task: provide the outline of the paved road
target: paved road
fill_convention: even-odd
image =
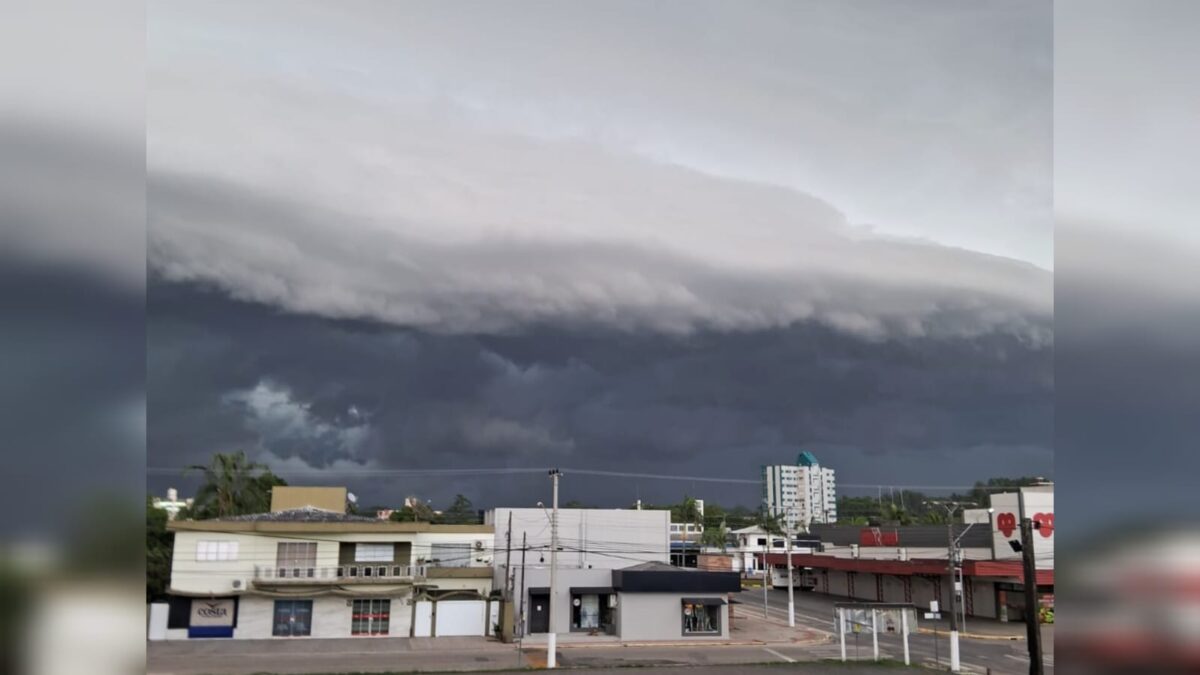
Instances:
[[[984,673],[989,667],[993,673],[1023,674],[1028,672],[1029,664],[1025,641],[981,640],[962,638],[960,642],[960,659],[965,670]],[[832,632],[836,630],[833,618],[834,604],[844,600],[820,594],[796,592],[796,624]],[[945,632],[937,636],[919,633],[910,635],[910,655],[912,662],[931,665],[937,662],[948,664],[949,639]],[[768,591],[767,609],[770,617],[787,621],[787,591],[778,589]],[[763,594],[761,590],[748,590],[734,596],[739,603],[738,610],[746,610],[760,615],[763,610]],[[881,656],[899,660],[903,658],[902,640],[898,636],[880,635]],[[840,658],[840,646],[836,643],[807,648],[810,658]],[[860,635],[857,650],[862,659],[872,658],[872,643],[869,635]],[[855,643],[847,636],[847,657],[854,659]],[[1047,673],[1053,673],[1053,659],[1052,654],[1045,663]]]

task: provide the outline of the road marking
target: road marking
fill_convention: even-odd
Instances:
[[[795,663],[796,660],[785,655],[777,651],[770,648],[764,648],[765,651],[783,660],[788,663]]]

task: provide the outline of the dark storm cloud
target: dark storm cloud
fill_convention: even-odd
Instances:
[[[155,279],[150,288],[149,435],[152,466],[168,468],[204,461],[211,452],[243,448],[301,483],[347,483],[367,502],[392,503],[413,491],[441,502],[462,491],[481,504],[524,504],[541,496],[543,477],[370,478],[357,469],[528,467],[558,466],[755,480],[761,463],[791,460],[799,449],[814,449],[844,483],[963,484],[998,473],[1051,473],[1051,351],[1002,334],[967,340],[864,340],[814,324],[750,333],[698,333],[688,337],[574,330],[544,326],[505,336],[443,335],[285,314],[261,305],[232,301],[217,292]],[[640,498],[668,500],[688,490],[723,501],[755,503],[756,487],[577,477],[568,497],[614,506]],[[158,488],[179,482],[174,475],[152,475]]]

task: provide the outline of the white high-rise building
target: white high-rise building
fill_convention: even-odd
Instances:
[[[763,502],[768,514],[788,517],[790,513],[798,526],[806,527],[809,523],[834,523],[837,519],[836,486],[833,469],[821,467],[812,452],[800,452],[795,465],[783,465],[763,466]]]

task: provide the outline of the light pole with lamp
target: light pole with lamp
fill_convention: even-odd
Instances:
[[[947,568],[950,580],[950,610],[949,614],[950,634],[950,671],[959,672],[961,668],[959,650],[958,599],[959,583],[956,577],[956,571],[960,564],[958,552],[958,544],[966,533],[975,523],[969,523],[956,539],[953,529],[955,513],[964,506],[978,506],[973,503],[947,502],[923,502],[927,506],[941,506],[946,509],[947,515],[948,559]],[[989,508],[987,512],[992,513],[994,509]],[[965,623],[965,606],[964,608],[964,625]]]
[[[557,518],[558,514],[558,499],[560,470],[556,468],[549,471],[553,486],[552,493],[551,534],[550,583],[549,625],[547,662],[547,668],[551,669],[556,667],[556,650],[555,613],[554,609],[557,596],[557,560],[558,538]]]

